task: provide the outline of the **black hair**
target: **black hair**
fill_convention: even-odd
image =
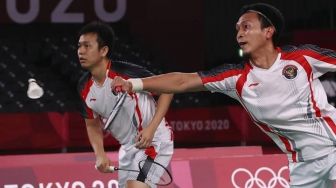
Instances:
[[[108,46],[109,50],[108,51],[107,56],[110,60],[112,57],[112,50],[114,45],[115,35],[113,29],[107,24],[98,21],[94,21],[90,23],[81,28],[81,29],[78,34],[78,36],[89,33],[93,33],[97,34],[97,40],[99,49],[100,49],[105,46]]]
[[[261,27],[264,28],[272,26],[276,27],[275,28],[275,32],[272,38],[273,43],[276,45],[279,41],[281,35],[284,29],[284,25],[285,23],[284,18],[280,10],[273,6],[265,3],[256,3],[254,4],[246,5],[241,8],[240,12],[240,16],[248,12],[256,12],[261,22]]]

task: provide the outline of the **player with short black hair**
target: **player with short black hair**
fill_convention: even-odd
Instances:
[[[91,33],[96,33],[97,35],[98,48],[100,49],[105,46],[107,46],[109,49],[106,56],[109,58],[112,58],[112,53],[115,41],[115,34],[112,28],[110,27],[106,27],[107,25],[101,22],[97,21],[94,21],[82,27],[78,34],[78,38],[79,37],[84,34]]]
[[[247,59],[243,64],[225,64],[209,71],[201,71],[193,73],[169,73],[148,78],[124,80],[116,77],[113,87],[120,86],[126,91],[140,91],[144,90],[169,93],[176,93],[196,91],[204,91],[219,92],[230,96],[239,101],[250,115],[256,125],[271,138],[288,157],[291,188],[332,188],[333,183],[336,179],[336,109],[328,103],[326,94],[319,79],[322,74],[336,71],[336,55],[335,51],[320,48],[313,45],[290,46],[279,48],[274,40],[283,28],[282,13],[272,5],[258,3],[244,7],[236,25],[237,34],[235,38]]]
[[[173,153],[173,137],[171,129],[164,118],[172,99],[172,94],[161,94],[156,105],[156,103],[151,93],[147,92],[128,93],[110,126],[109,131],[112,135],[120,144],[118,165],[120,169],[132,169],[135,171],[118,171],[119,187],[135,188],[156,188],[156,182],[150,181],[147,177],[159,179],[161,174],[150,165],[145,165],[142,170],[138,173],[140,161],[153,161],[159,163],[165,167],[169,164]],[[79,81],[78,88],[82,101],[82,107],[81,112],[86,124],[88,136],[96,157],[96,168],[101,172],[110,172],[112,164],[105,152],[103,140],[104,134],[102,129],[108,118],[114,109],[120,98],[111,91],[111,86],[116,76],[120,76],[124,78],[142,77],[154,75],[143,67],[125,62],[110,60],[112,50],[114,34],[112,29],[109,25],[99,22],[93,22],[84,26],[79,33],[78,49],[77,53],[81,66],[88,71]]]
[[[249,12],[253,12],[257,13],[261,23],[261,28],[265,28],[267,27],[274,26],[275,30],[274,34],[273,35],[273,41],[274,45],[277,45],[280,39],[280,37],[284,29],[285,22],[282,14],[278,9],[271,5],[264,3],[258,3],[254,4],[251,4],[243,6],[240,11],[240,16],[244,14]]]

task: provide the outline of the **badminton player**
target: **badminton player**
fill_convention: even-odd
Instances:
[[[292,188],[331,188],[336,178],[336,109],[328,103],[326,94],[318,78],[325,73],[336,71],[336,53],[331,50],[320,48],[314,45],[309,45],[278,47],[278,39],[284,25],[284,20],[280,10],[268,4],[259,3],[243,6],[239,18],[236,24],[236,39],[242,50],[247,60],[242,64],[225,64],[212,70],[193,73],[170,73],[142,79],[130,79],[126,81],[118,78],[113,86],[122,86],[124,91],[140,91],[145,90],[159,92],[176,93],[207,90],[213,92],[219,92],[230,96],[240,102],[251,116],[257,126],[261,128],[280,148],[288,156],[290,176],[290,184]]]
[[[96,168],[101,172],[109,172],[109,166],[113,165],[107,156],[104,147],[102,126],[112,111],[113,106],[117,103],[118,97],[112,93],[111,85],[116,75],[126,78],[152,76],[150,72],[139,66],[125,62],[113,61],[110,59],[112,51],[114,35],[111,27],[106,24],[98,22],[92,22],[82,28],[79,33],[78,50],[78,56],[81,66],[88,71],[79,82],[78,89],[82,99],[82,115],[85,119],[88,136],[96,157]],[[173,153],[173,143],[172,132],[164,118],[172,99],[172,94],[164,94],[160,95],[157,105],[152,95],[148,92],[139,92],[128,94],[116,116],[113,121],[109,132],[118,140],[121,145],[119,152],[119,168],[130,169],[138,169],[138,162],[149,157],[162,165],[167,166]],[[143,188],[156,187],[152,182],[148,182],[144,176],[153,176],[145,172],[140,176],[138,172],[118,171],[119,185],[120,188]]]

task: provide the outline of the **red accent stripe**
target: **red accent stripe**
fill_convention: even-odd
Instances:
[[[327,123],[335,135],[336,135],[336,124],[334,122],[329,116],[326,116],[322,118],[327,122]]]
[[[256,123],[265,131],[267,132],[271,132],[273,131],[269,128],[270,127],[265,124],[260,122]]]
[[[142,129],[142,120],[143,122],[141,113],[138,103],[138,98],[136,94],[134,94],[134,97],[136,101],[136,108],[135,106],[137,117],[138,115],[139,123],[139,128],[138,128],[140,132]]]
[[[242,93],[243,87],[247,79],[247,76],[250,71],[252,68],[252,66],[248,63],[246,63],[244,67],[244,70],[239,73],[243,73],[239,78],[236,84],[236,88],[239,96],[242,98],[241,95],[242,97]]]
[[[87,106],[86,101],[85,103],[88,94],[93,83],[92,79],[89,79],[87,83],[86,83],[84,88],[81,92],[81,95],[84,101],[86,107],[85,108],[86,112],[88,116],[88,118],[94,118],[93,113],[93,111]]]
[[[219,74],[207,77],[203,77],[202,80],[203,84],[209,83],[210,82],[214,82],[223,80],[229,77],[236,76],[240,74],[241,74],[242,71],[238,69],[234,69],[232,70],[226,71]]]
[[[278,136],[282,142],[283,142],[285,146],[287,151],[291,152],[292,156],[292,160],[293,162],[297,162],[296,155],[297,157],[297,152],[293,150],[289,141],[287,138],[280,135],[278,135]]]
[[[307,60],[302,56],[307,54],[302,53],[307,51],[309,50],[302,50],[304,51],[299,51],[295,53],[282,53],[282,57],[281,58],[285,60],[290,60],[295,61],[301,65],[305,71],[307,75],[308,80],[311,94],[311,99],[315,113],[316,117],[321,117],[321,112],[319,108],[317,106],[314,95],[311,81],[312,77],[312,69],[310,65]]]
[[[256,123],[264,130],[264,131],[273,133],[274,134],[278,136],[285,146],[286,150],[291,153],[293,162],[296,162],[297,161],[296,156],[297,156],[297,152],[293,150],[289,141],[287,138],[278,134],[273,132],[266,124],[259,122]]]
[[[154,147],[152,146],[149,147],[145,149],[145,154],[150,157],[150,158],[155,159],[156,155],[157,157],[157,152],[156,152]]]
[[[304,55],[306,55],[312,57],[321,61],[324,62],[334,65],[336,65],[336,59],[330,56],[321,55],[321,54],[315,51],[307,49],[303,50],[299,50],[295,52],[294,53],[294,54],[297,53],[303,56]]]

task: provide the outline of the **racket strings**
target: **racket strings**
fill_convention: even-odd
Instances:
[[[172,179],[172,178],[169,173],[167,169],[162,167],[158,165],[154,165],[154,168],[157,168],[158,174],[159,175],[155,177],[156,179],[157,185],[167,185],[171,183]]]
[[[162,165],[153,160],[149,162],[151,163],[151,164],[148,172],[146,173],[144,168],[143,167],[143,166],[145,162],[143,161],[139,162],[141,163],[140,168],[140,173],[147,174],[146,180],[151,182],[157,185],[167,185],[171,183],[172,182],[172,178],[168,170]]]
[[[134,177],[134,180],[136,180],[144,182],[150,182],[150,184],[153,184],[161,186],[165,186],[169,185],[172,181],[172,177],[168,169],[159,163],[154,161],[154,160],[149,161],[147,160],[143,160],[138,163],[138,168],[137,170],[133,169],[126,169],[122,168],[114,167],[114,171],[122,171],[135,172],[138,174],[137,177]],[[146,163],[145,167],[144,168],[145,161]]]

